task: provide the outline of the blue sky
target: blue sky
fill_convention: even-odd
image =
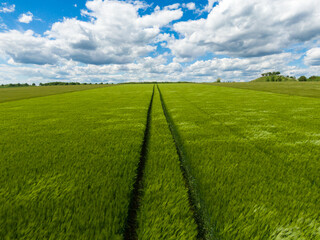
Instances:
[[[72,18],[76,17],[80,19],[86,20],[81,14],[81,9],[85,9],[86,0],[57,1],[51,0],[42,1],[36,0],[13,0],[4,2],[10,5],[15,5],[15,11],[10,14],[2,15],[3,21],[10,29],[26,30],[31,29],[37,33],[41,34],[47,30],[54,22],[61,21],[65,18]],[[147,0],[146,3],[151,6],[150,8],[141,10],[139,12],[141,15],[150,14],[153,10],[152,6],[158,6],[162,8],[166,6],[178,3],[182,4],[185,3],[189,3],[186,1],[176,1],[172,0],[168,1],[153,1]],[[208,14],[206,12],[194,14],[192,11],[185,11],[183,15],[179,21],[186,21],[192,19],[198,19]],[[27,12],[31,12],[37,20],[33,21],[28,25],[22,24],[18,21],[19,15]],[[198,8],[202,8],[206,6],[208,2],[204,0],[199,1],[195,1]]]
[[[316,0],[284,0],[280,2],[276,0],[246,0],[245,2],[236,0],[168,1],[100,0],[76,1],[3,0],[0,4],[0,84],[23,82],[34,83],[56,81],[102,82],[149,81],[187,81],[210,82],[220,78],[224,81],[249,81],[268,71],[280,71],[285,75],[295,76],[308,75],[320,75],[320,11]]]

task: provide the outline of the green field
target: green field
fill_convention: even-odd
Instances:
[[[248,82],[244,83],[215,83],[211,85],[226,87],[229,87],[259,91],[264,91],[268,92],[284,94],[301,96],[310,97],[320,98],[320,82]]]
[[[4,103],[0,104],[0,173],[0,239],[121,239],[129,203],[131,190],[140,154],[140,148],[143,138],[148,105],[151,95],[152,85],[142,86],[119,86],[78,92]]]
[[[188,194],[180,167],[179,161],[179,157],[176,151],[175,145],[164,115],[160,100],[159,92],[156,89],[151,113],[150,132],[144,177],[143,188],[144,193],[141,202],[141,206],[138,218],[139,222],[138,239],[196,239],[197,231],[188,200]]]
[[[67,88],[80,86],[64,86],[65,91],[53,91],[53,87],[31,87],[24,89],[24,93],[13,90],[4,97],[0,94],[0,193],[0,239],[227,239],[320,240],[320,101],[319,97],[320,85],[316,83],[288,83],[211,84],[131,84],[65,93]],[[52,91],[39,91],[48,88]]]
[[[201,206],[210,238],[223,239],[320,239],[320,213],[320,179],[319,175],[320,167],[319,161],[320,151],[320,116],[319,99],[313,98],[295,97],[279,94],[273,94],[249,90],[243,90],[203,85],[181,85],[173,86],[167,85],[161,87],[167,106],[182,140],[190,173],[195,179]]]
[[[78,91],[92,89],[96,88],[107,87],[104,85],[70,85],[66,86],[52,86],[30,87],[20,87],[4,88],[0,88],[0,102],[13,101],[23,99],[53,95],[58,94]]]

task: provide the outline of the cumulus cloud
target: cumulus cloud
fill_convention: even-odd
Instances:
[[[217,76],[225,78],[229,80],[238,80],[235,78],[248,79],[252,79],[260,75],[260,73],[265,72],[279,70],[283,70],[287,68],[287,64],[295,58],[294,54],[288,53],[281,53],[283,54],[278,54],[261,57],[245,58],[214,58],[210,60],[202,61],[197,61],[186,68],[186,71],[190,73],[194,76]]]
[[[286,64],[297,57],[292,54],[286,53],[261,57],[256,57],[247,59],[237,58],[215,58],[204,61],[198,61],[185,67],[180,63],[168,61],[168,56],[165,54],[154,57],[147,57],[139,58],[137,62],[124,64],[94,65],[86,65],[80,64],[72,60],[67,60],[63,59],[61,64],[38,66],[30,68],[23,65],[0,67],[0,82],[6,83],[11,79],[18,78],[21,76],[26,76],[29,83],[36,82],[36,83],[50,81],[64,80],[84,82],[98,82],[102,81],[112,83],[118,82],[134,81],[138,82],[143,81],[206,81],[210,82],[215,81],[219,76],[224,81],[238,81],[251,80],[259,76],[263,72],[274,71],[278,70],[285,74],[292,75],[293,73],[298,74],[302,73],[299,69],[292,67],[288,69]]]
[[[58,57],[54,54],[52,54],[52,42],[48,41],[40,36],[35,34],[33,31],[29,30],[23,33],[16,30],[11,30],[6,32],[0,33],[0,52],[2,56],[6,55],[10,57],[14,62],[21,63],[40,64],[38,65],[49,64],[53,64],[57,62]]]
[[[208,0],[208,3],[203,10],[203,12],[210,12],[213,8],[213,7],[216,2],[220,2],[219,1],[213,0]]]
[[[184,3],[182,5],[183,7],[188,9],[189,10],[195,10],[196,8],[196,6],[194,2],[189,2],[191,3],[186,3],[188,4]]]
[[[0,7],[0,13],[10,13],[15,11],[15,6],[14,4],[10,5],[7,4],[9,3],[2,3]]]
[[[180,34],[180,39],[170,42],[169,46],[174,54],[182,58],[188,58],[197,57],[209,52],[219,54],[223,54],[234,57],[253,57],[279,53],[285,48],[293,44],[309,41],[315,39],[320,36],[320,9],[317,0],[294,1],[290,0],[276,1],[278,0],[249,0],[245,1],[231,0],[221,0],[217,6],[212,9],[214,1],[209,1],[208,8],[209,14],[207,18],[203,19],[185,22],[179,22],[174,25],[174,30]]]
[[[165,8],[164,10],[160,11],[156,11],[153,13],[149,15],[146,15],[142,17],[137,20],[137,24],[142,27],[151,27],[154,29],[155,27],[158,31],[158,29],[156,28],[164,26],[175,20],[177,20],[181,18],[183,14],[184,13],[180,10],[182,9],[169,10]]]
[[[81,13],[84,18],[66,18],[53,24],[45,33],[40,35],[30,30],[24,31],[3,29],[0,33],[0,55],[7,64],[0,63],[0,83],[16,82],[26,78],[28,83],[67,80],[65,81],[94,82],[159,81],[215,81],[218,77],[230,81],[246,81],[259,77],[262,72],[279,71],[286,75],[315,75],[319,74],[320,60],[319,40],[320,32],[320,10],[316,4],[316,0],[284,0],[280,2],[275,0],[249,0],[240,2],[236,0],[209,1],[202,11],[207,11],[206,17],[196,20],[182,21],[172,24],[183,17],[183,11],[192,10],[195,15],[199,13],[194,2],[173,4],[162,8],[150,6],[141,1],[125,0],[91,0],[86,2],[86,8]],[[304,62],[308,68],[302,68],[288,63],[297,62],[305,55]],[[304,53],[306,48],[311,50]]]
[[[170,10],[174,10],[179,8],[180,6],[180,4],[178,3],[174,4],[168,6],[165,6],[165,9]]]
[[[36,65],[31,68],[25,65],[14,65],[12,64],[8,65],[0,64],[0,84],[8,83],[13,81],[17,82],[22,78],[26,79],[22,82],[35,83],[54,81],[58,81],[65,80],[63,81],[93,82],[104,82],[115,83],[131,81],[154,81],[156,80],[161,81],[168,80],[177,81],[182,68],[179,63],[171,63],[167,64],[167,60],[165,56],[161,55],[154,58],[148,57],[140,58],[136,63],[100,65],[84,65],[71,60],[67,60],[63,59],[61,64],[55,65],[44,65],[42,66]],[[170,78],[166,78],[164,77],[170,74]]]
[[[20,16],[18,20],[19,22],[28,24],[29,23],[33,20],[33,14],[30,12],[26,12],[28,13],[25,13],[21,15]]]
[[[90,21],[82,21],[75,18],[65,18],[63,21],[54,23],[51,28],[42,36],[36,35],[29,31],[22,33],[15,31],[9,31],[5,33],[0,33],[0,51],[9,56],[16,62],[24,63],[43,64],[49,64],[54,63],[59,59],[66,59],[88,64],[123,64],[135,61],[139,57],[147,55],[150,52],[155,50],[154,41],[161,32],[161,28],[167,25],[174,20],[181,19],[183,12],[179,9],[169,10],[171,9],[156,10],[148,15],[140,16],[138,13],[139,9],[146,7],[140,2],[130,2],[110,0],[103,1],[99,0],[93,0],[86,3],[87,9],[81,13],[90,18]],[[20,20],[27,23],[29,20],[24,16]],[[31,51],[37,51],[40,53],[30,55]]]
[[[320,66],[320,48],[313,48],[308,51],[307,52],[305,57],[304,60],[307,65],[316,66]]]

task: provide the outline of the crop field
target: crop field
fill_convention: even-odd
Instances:
[[[320,100],[315,98],[295,97],[279,94],[273,94],[256,91],[217,87],[205,85],[166,85],[160,87],[170,115],[180,136],[186,158],[185,163],[189,170],[190,174],[195,180],[194,184],[196,188],[200,207],[206,226],[208,239],[320,239],[320,166],[319,162],[320,150]]]
[[[12,92],[3,97],[0,90],[0,154],[0,239],[210,239],[222,240],[281,239],[320,240],[320,97],[316,89],[306,84],[299,88],[289,83],[278,83],[279,92],[257,88],[242,89],[226,84],[131,84],[69,92],[44,93],[32,95],[35,88],[26,88],[24,93]]]
[[[174,141],[168,127],[166,119],[164,115],[160,99],[159,92],[155,91],[151,113],[150,132],[144,177],[143,187],[144,193],[141,202],[141,207],[138,216],[139,227],[138,232],[138,239],[196,239],[197,229],[188,201],[188,194],[180,167],[179,161],[179,157],[176,150]]]
[[[53,86],[31,87],[24,87],[4,88],[0,88],[0,103],[2,102],[13,101],[22,99],[26,99],[30,98],[39,97],[58,94],[78,91],[92,89],[97,88],[106,87],[106,85],[70,85],[68,86]]]
[[[299,96],[311,97],[320,98],[320,82],[300,82],[294,81],[292,82],[255,82],[233,83],[214,83],[213,85],[225,87],[231,87],[243,89],[248,89],[252,90],[269,92],[276,93],[286,94],[290,95]]]
[[[121,239],[123,229],[126,222],[126,216],[130,198],[131,189],[139,159],[149,101],[151,96],[152,86],[148,85],[141,86],[121,86],[98,89],[24,100],[7,102],[0,105],[0,212],[0,239]]]

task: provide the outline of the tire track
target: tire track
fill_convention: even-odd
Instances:
[[[146,125],[144,135],[143,141],[140,154],[140,160],[138,165],[136,178],[131,195],[129,206],[128,210],[127,219],[124,232],[124,240],[137,240],[138,238],[136,230],[138,228],[137,217],[138,210],[140,205],[142,189],[143,177],[145,166],[147,155],[147,148],[150,135],[150,129],[151,113],[154,96],[155,85],[153,86],[153,90],[149,106],[148,108]]]
[[[190,174],[188,169],[186,165],[186,161],[187,157],[183,149],[182,141],[176,129],[173,121],[168,111],[165,103],[160,89],[157,84],[157,88],[159,92],[161,103],[163,110],[165,116],[176,147],[177,155],[178,153],[180,163],[180,167],[185,183],[188,193],[189,202],[191,210],[192,210],[197,227],[198,233],[197,238],[202,240],[209,239],[209,232],[207,226],[209,225],[205,223],[202,205],[203,207],[204,205],[196,191],[195,181]]]

